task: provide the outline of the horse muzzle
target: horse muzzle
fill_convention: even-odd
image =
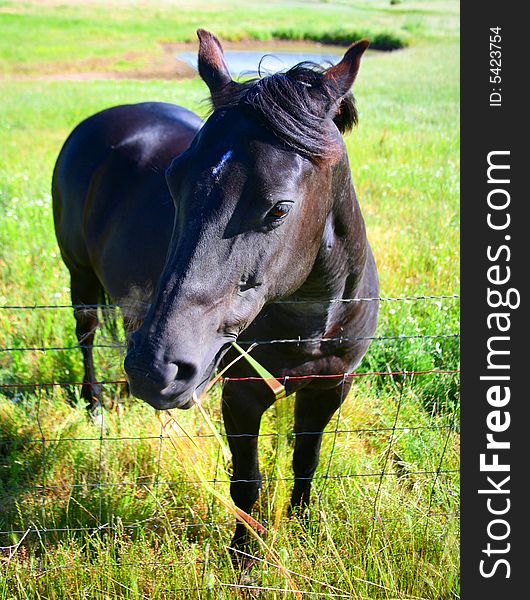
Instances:
[[[160,364],[143,362],[133,351],[128,353],[125,359],[124,367],[128,377],[129,385],[132,395],[145,401],[156,409],[161,410],[176,408],[188,409],[193,405],[192,397],[198,382],[197,378],[198,368],[191,363],[174,363]]]

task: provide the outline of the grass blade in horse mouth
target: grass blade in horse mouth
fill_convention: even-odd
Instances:
[[[249,355],[249,352],[252,348],[247,351],[243,350],[236,342],[232,342],[232,346],[244,357],[269,387],[274,394],[277,401],[285,396],[285,387],[264,367],[255,359]]]
[[[217,430],[214,426],[208,414],[205,410],[202,403],[205,398],[215,383],[221,379],[223,375],[230,367],[250,353],[257,344],[252,344],[246,351],[242,350],[242,353],[233,360],[218,373],[207,385],[199,398],[195,392],[193,394],[193,399],[207,425],[221,448],[225,462],[229,462],[231,459],[231,453]]]

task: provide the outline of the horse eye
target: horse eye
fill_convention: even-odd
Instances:
[[[279,202],[269,211],[268,216],[274,219],[282,219],[288,214],[292,207],[292,202]]]

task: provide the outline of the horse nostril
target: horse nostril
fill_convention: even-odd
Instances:
[[[154,394],[167,394],[176,393],[179,389],[189,387],[199,372],[199,367],[189,362],[181,361],[174,361],[170,362],[154,360],[132,351],[127,354],[124,363],[124,367],[127,374],[132,394],[138,397],[146,399]]]
[[[188,381],[194,378],[198,371],[197,367],[191,363],[183,362],[176,362],[172,364],[174,364],[176,368],[176,374],[175,379],[182,381]]]

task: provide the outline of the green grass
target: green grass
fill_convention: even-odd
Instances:
[[[364,61],[356,86],[361,125],[347,138],[352,173],[379,268],[383,296],[458,294],[459,225],[458,4],[454,2],[286,3],[246,4],[245,14],[235,13],[236,1],[224,12],[219,4],[200,5],[190,0],[178,9],[162,1],[146,15],[137,4],[117,10],[74,3],[0,2],[0,22],[0,71],[11,73],[61,72],[66,60],[72,70],[99,69],[98,56],[107,70],[130,49],[153,57],[157,41],[192,38],[199,24],[231,38],[279,35],[279,24],[297,31],[337,31],[345,22],[356,31],[390,31],[410,43],[404,52],[373,53]],[[0,391],[0,531],[25,531],[29,526],[65,531],[29,534],[10,560],[8,551],[0,551],[0,598],[232,598],[235,593],[225,585],[239,581],[224,550],[231,537],[232,517],[196,483],[186,483],[185,459],[160,437],[160,425],[148,405],[129,399],[118,405],[119,386],[106,387],[105,431],[87,421],[75,387],[36,390],[11,388]],[[265,484],[256,514],[271,529],[267,538],[289,569],[333,586],[355,598],[458,598],[458,429],[458,381],[455,375],[357,377],[349,398],[325,435],[308,528],[285,516],[292,442],[291,398],[265,415],[260,446],[264,476],[281,480]],[[68,278],[54,240],[49,191],[53,163],[68,132],[87,115],[114,104],[150,100],[172,101],[206,114],[206,87],[197,79],[181,81],[92,80],[88,81],[13,80],[0,78],[2,138],[0,145],[0,305],[69,304]],[[431,338],[373,342],[360,371],[458,369],[459,356],[457,338]],[[70,310],[0,310],[0,348],[75,345],[74,324]],[[458,331],[458,299],[382,303],[379,335],[438,335]],[[81,380],[83,367],[77,351],[0,352],[0,384]],[[225,464],[196,410],[178,414],[187,429],[199,436],[205,471],[225,495],[231,466]],[[122,351],[97,350],[98,375],[105,380],[123,380]],[[283,589],[289,584],[272,566],[257,565],[246,581]],[[207,408],[221,431],[218,388],[208,397]],[[330,588],[293,576],[299,590],[332,593]],[[22,534],[0,535],[0,546],[16,544]],[[283,592],[263,592],[263,598],[295,597]],[[101,531],[74,531],[106,525]],[[109,341],[103,331],[98,341]]]
[[[148,65],[160,53],[160,42],[196,41],[195,30],[199,27],[210,29],[225,40],[268,40],[273,39],[318,40],[326,43],[347,44],[362,37],[370,38],[374,49],[396,49],[423,39],[444,39],[455,34],[458,23],[458,4],[452,1],[433,2],[423,1],[392,6],[385,0],[367,2],[301,1],[284,2],[276,0],[267,3],[252,1],[234,0],[203,3],[192,1],[175,4],[162,0],[145,1],[93,0],[86,2],[51,0],[44,3],[34,1],[18,2],[7,0],[0,5],[0,73],[21,74],[54,72],[59,66],[64,70],[122,70],[130,66]]]
[[[205,494],[201,485],[188,480],[180,457],[165,438],[160,442],[160,426],[147,408],[136,402],[122,415],[107,412],[104,436],[84,418],[81,406],[73,412],[62,394],[42,395],[2,405],[2,438],[7,440],[1,446],[4,491],[1,527],[24,530],[28,526],[72,531],[33,534],[9,564],[4,584],[31,597],[75,597],[81,588],[88,597],[99,597],[97,589],[118,593],[122,585],[137,591],[129,597],[164,597],[163,590],[212,586],[224,597],[232,597],[221,585],[237,581],[225,551],[233,524],[230,515]],[[273,544],[289,569],[336,587],[355,598],[455,597],[457,586],[458,485],[454,473],[442,473],[435,483],[432,472],[457,470],[458,438],[448,429],[449,419],[441,414],[434,418],[424,411],[413,387],[406,384],[370,397],[363,385],[340,412],[340,431],[350,432],[334,434],[335,422],[324,439],[322,467],[315,481],[314,504],[306,528],[282,515]],[[288,477],[292,439],[288,405],[266,416],[261,447],[268,477]],[[228,467],[223,464],[216,446],[196,411],[181,416],[187,430],[198,436],[204,470],[220,492],[228,495]],[[285,481],[265,482],[257,514],[261,521],[272,526],[278,505],[283,506],[288,492]],[[255,569],[262,586],[285,587],[286,581],[273,569]],[[215,422],[220,426],[218,389],[207,403]],[[294,577],[301,590],[326,591],[325,587]],[[77,533],[74,528],[96,528],[101,524],[108,525],[100,532]],[[391,437],[398,402],[400,410],[399,427]],[[57,486],[45,493],[34,488],[40,484]],[[23,441],[43,437],[51,441],[45,443]],[[116,440],[125,436],[144,439]],[[377,474],[384,470],[388,475],[382,479]]]

